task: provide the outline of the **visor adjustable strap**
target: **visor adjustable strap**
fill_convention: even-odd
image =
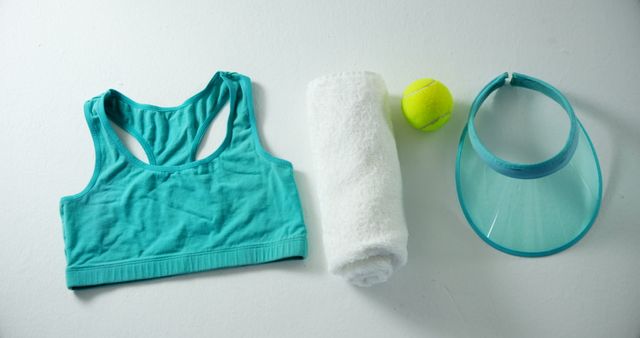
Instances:
[[[552,174],[561,169],[570,161],[577,147],[578,141],[578,123],[572,107],[566,98],[554,87],[543,81],[523,74],[515,73],[510,74],[505,72],[486,85],[476,97],[471,107],[467,124],[469,139],[475,151],[486,164],[499,173],[510,177],[522,179],[531,179],[540,178]],[[569,116],[570,124],[569,136],[563,148],[554,156],[544,161],[532,164],[524,164],[507,161],[495,155],[483,145],[476,131],[474,120],[481,105],[492,92],[506,84],[522,87],[537,91],[552,99],[563,107]]]

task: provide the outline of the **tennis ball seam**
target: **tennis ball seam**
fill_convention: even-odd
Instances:
[[[424,90],[425,90],[435,84],[436,84],[437,81],[435,80],[431,80],[431,82],[424,86],[406,95],[404,95],[404,98],[408,98],[413,96]]]
[[[451,115],[450,111],[449,113],[444,114],[429,122],[423,126],[418,129],[424,129],[429,127],[435,124],[441,120],[445,118],[447,118]]]

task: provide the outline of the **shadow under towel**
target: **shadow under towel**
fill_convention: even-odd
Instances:
[[[332,273],[342,276],[356,286],[369,286],[386,281],[397,268],[407,263],[407,228],[402,206],[401,175],[391,122],[386,103],[387,97],[386,85],[380,75],[370,72],[346,72],[327,75],[311,81],[307,89],[307,106],[313,160],[315,169],[314,179],[319,196],[324,243],[329,269]]]

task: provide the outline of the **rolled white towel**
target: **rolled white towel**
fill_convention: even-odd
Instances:
[[[310,82],[307,91],[307,106],[313,160],[315,169],[314,178],[319,197],[324,244],[329,270],[358,286],[369,286],[386,281],[397,268],[407,263],[407,227],[402,206],[401,175],[394,137],[386,102],[387,98],[386,86],[381,76],[371,72],[345,72],[323,76]]]

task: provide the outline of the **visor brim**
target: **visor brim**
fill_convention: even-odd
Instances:
[[[602,199],[602,175],[595,150],[583,126],[580,123],[578,143],[575,153],[569,162],[561,169],[551,175],[534,179],[518,179],[500,174],[487,165],[476,153],[471,145],[465,126],[460,139],[456,163],[456,184],[459,201],[466,219],[478,236],[491,246],[506,253],[519,256],[533,257],[550,255],[568,248],[580,240],[588,231],[596,219]]]

